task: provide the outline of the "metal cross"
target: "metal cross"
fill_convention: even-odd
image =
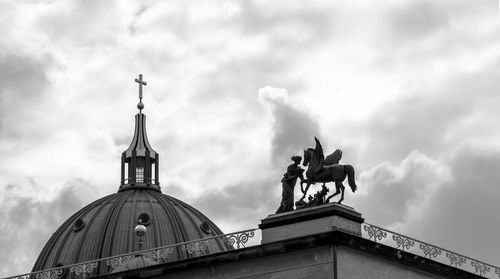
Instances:
[[[142,85],[147,85],[147,82],[142,80],[142,74],[139,74],[139,78],[137,79],[136,77],[135,82],[139,83],[139,95],[140,101],[142,104],[142,96],[143,98],[142,91]]]

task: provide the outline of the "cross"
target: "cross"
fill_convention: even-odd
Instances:
[[[142,74],[139,74],[139,78],[137,79],[136,77],[135,82],[139,83],[139,95],[140,101],[142,104],[142,96],[143,98],[142,91],[142,85],[147,85],[147,82],[143,81],[142,78]]]

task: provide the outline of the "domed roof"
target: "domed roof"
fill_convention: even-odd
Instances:
[[[88,205],[66,220],[52,236],[43,249],[34,266],[33,271],[37,271],[45,269],[134,252],[139,250],[138,238],[135,234],[134,227],[139,224],[145,225],[148,233],[142,237],[143,243],[143,249],[158,247],[220,235],[222,231],[207,217],[191,206],[179,200],[155,190],[130,188],[102,198]],[[208,247],[210,253],[216,253],[233,249],[229,245],[215,239],[213,244]],[[187,251],[175,250],[169,256],[169,261],[186,259],[190,256]]]
[[[121,184],[117,193],[102,198],[88,205],[66,220],[52,236],[46,244],[33,267],[33,271],[37,271],[136,252],[142,250],[209,238],[205,252],[214,253],[231,250],[232,246],[218,238],[210,238],[224,233],[209,219],[193,207],[175,198],[162,194],[159,179],[159,155],[150,145],[146,133],[145,116],[142,112],[142,86],[147,84],[140,75],[135,81],[139,83],[139,112],[135,117],[135,126],[134,135],[129,148],[122,153],[121,162]],[[182,260],[193,256],[192,251],[180,249],[170,249],[167,261]],[[118,266],[113,264],[114,271],[151,264],[151,259],[139,258],[133,261],[127,261],[126,265]],[[138,237],[133,229],[138,225],[146,226],[146,235]],[[139,248],[139,239],[143,244]]]

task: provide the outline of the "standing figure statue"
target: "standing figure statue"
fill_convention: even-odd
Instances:
[[[277,213],[281,213],[291,211],[293,211],[294,201],[294,188],[298,178],[300,178],[301,184],[304,179],[303,174],[304,170],[299,165],[302,158],[299,156],[294,156],[291,158],[294,163],[288,166],[287,171],[281,181],[282,183],[282,198],[280,206],[276,212]]]

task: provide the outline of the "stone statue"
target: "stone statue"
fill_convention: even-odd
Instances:
[[[336,192],[329,196],[326,200],[327,203],[333,197],[341,193],[341,197],[338,203],[342,202],[344,198],[344,192],[345,188],[342,182],[347,178],[352,191],[356,192],[357,186],[355,182],[354,169],[351,165],[340,165],[339,162],[342,156],[342,151],[337,150],[325,158],[324,158],[322,146],[317,138],[315,138],[316,146],[315,148],[309,148],[304,151],[304,160],[303,165],[308,167],[306,173],[307,179],[301,181],[301,189],[303,196],[297,203],[297,205],[304,205],[304,199],[311,184],[314,184],[318,182],[322,182],[323,186],[328,182],[334,182],[336,187]],[[305,190],[303,187],[303,183],[307,184]]]
[[[294,188],[298,178],[300,178],[301,184],[304,179],[303,174],[304,170],[299,165],[301,161],[301,156],[294,156],[291,158],[294,163],[288,166],[287,170],[283,177],[281,181],[282,183],[282,198],[280,206],[276,212],[277,213],[281,213],[291,211],[293,211],[294,201]]]

